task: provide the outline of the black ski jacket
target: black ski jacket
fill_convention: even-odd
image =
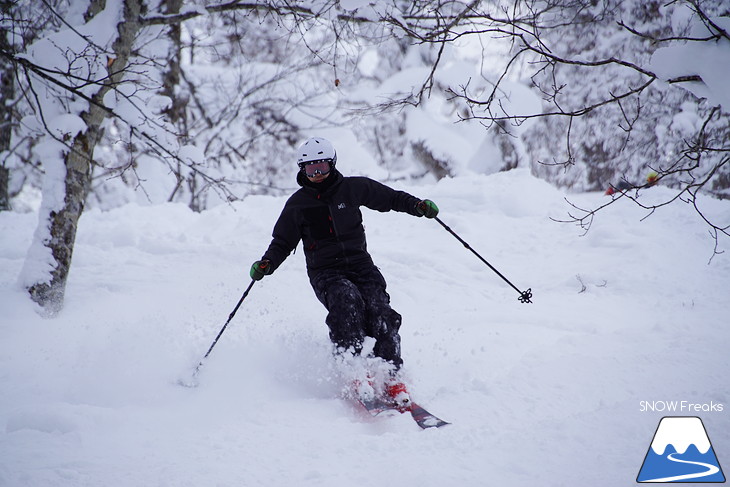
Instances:
[[[333,170],[326,189],[320,190],[300,172],[296,180],[302,187],[288,199],[274,227],[270,245],[262,258],[270,260],[273,272],[283,262],[302,239],[310,279],[320,269],[349,269],[366,264],[372,264],[372,259],[367,250],[360,206],[383,212],[394,210],[420,216],[415,209],[420,199],[405,192],[396,190],[366,177],[344,177],[339,171]]]

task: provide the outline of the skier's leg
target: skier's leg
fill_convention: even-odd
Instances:
[[[360,272],[357,282],[358,288],[364,302],[366,320],[365,335],[375,337],[374,355],[379,357],[393,364],[397,371],[403,363],[401,356],[401,339],[399,333],[399,329],[401,325],[401,315],[391,308],[389,295],[386,291],[386,282],[376,266],[372,266]]]
[[[350,349],[356,354],[360,353],[365,335],[365,305],[359,290],[341,271],[323,271],[311,278],[311,283],[317,297],[328,310],[326,321],[330,331],[329,337],[341,353]]]

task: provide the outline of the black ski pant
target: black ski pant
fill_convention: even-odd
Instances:
[[[338,349],[346,350],[352,348],[356,354],[361,353],[364,337],[372,337],[376,340],[373,351],[374,355],[392,363],[398,370],[402,364],[400,353],[400,336],[398,332],[401,324],[401,315],[390,307],[390,298],[386,291],[386,282],[376,265],[368,264],[349,270],[333,269],[318,270],[310,276],[310,281],[317,297],[328,310],[326,321],[330,331],[330,338]]]

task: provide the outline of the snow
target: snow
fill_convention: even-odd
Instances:
[[[58,139],[70,140],[77,136],[79,133],[84,132],[87,128],[85,123],[79,116],[72,114],[63,114],[56,117],[48,123],[48,127],[51,134]]]
[[[703,82],[682,83],[679,85],[690,91],[699,98],[707,98],[712,105],[720,105],[726,113],[730,110],[730,94],[727,88],[727,80],[730,76],[730,41],[726,37],[710,42],[688,42],[659,49],[653,55],[650,66],[661,80],[668,80],[684,76],[699,75]],[[702,20],[696,18],[691,21],[692,28],[691,35],[696,38],[705,38],[714,35],[715,31],[708,28]],[[711,18],[713,23],[726,32],[730,31],[730,19],[722,17]]]
[[[63,145],[53,140],[46,140],[38,145],[35,150],[42,160],[44,169],[43,178],[42,198],[37,218],[37,226],[33,234],[35,239],[27,246],[27,254],[18,278],[18,282],[24,289],[39,283],[50,283],[52,279],[52,273],[57,265],[50,248],[45,245],[51,238],[51,220],[49,215],[62,209],[64,204],[66,167],[57,155],[63,150]]]
[[[183,145],[180,149],[178,156],[181,160],[188,162],[192,164],[203,164],[205,161],[205,156],[204,149],[200,147],[193,145]]]
[[[107,212],[88,210],[81,219],[64,308],[56,319],[44,319],[16,282],[37,221],[33,214],[0,212],[0,485],[112,486],[287,485],[510,485],[612,486],[632,484],[663,412],[640,412],[639,401],[672,399],[725,404],[724,412],[701,413],[721,464],[730,452],[727,379],[730,264],[727,253],[710,258],[715,244],[690,205],[674,204],[650,216],[625,198],[600,213],[585,237],[577,227],[552,221],[570,210],[563,193],[521,169],[489,176],[471,175],[418,186],[395,186],[438,203],[442,219],[521,289],[533,288],[534,304],[519,304],[516,293],[432,220],[363,210],[371,253],[388,281],[393,307],[403,315],[402,340],[405,371],[417,402],[453,424],[442,429],[421,431],[407,415],[371,419],[339,395],[344,385],[331,357],[323,310],[307,282],[301,248],[276,272],[255,285],[201,371],[198,388],[183,388],[175,382],[189,377],[250,281],[247,269],[268,245],[271,229],[287,197],[258,196],[196,214],[180,204],[128,205]],[[730,202],[703,197],[700,203],[709,216],[728,215]],[[581,207],[600,205],[608,197],[592,193],[570,195],[570,201]],[[659,186],[642,192],[645,202],[665,199],[672,190]]]
[[[49,136],[34,147],[34,159],[44,162],[43,202],[27,185],[21,205],[40,214],[0,213],[0,486],[371,485],[576,485],[610,486],[632,483],[663,412],[641,412],[640,401],[675,400],[725,405],[724,411],[702,413],[720,460],[730,452],[727,387],[730,262],[726,253],[711,258],[715,243],[693,207],[678,202],[651,215],[625,199],[602,211],[585,237],[578,227],[554,222],[573,210],[562,192],[520,170],[486,176],[502,167],[496,149],[479,124],[453,124],[457,108],[435,92],[408,115],[407,140],[424,140],[431,152],[452,162],[456,177],[429,184],[397,187],[438,202],[444,220],[521,289],[533,288],[534,304],[518,304],[516,293],[434,222],[399,214],[365,213],[370,251],[386,277],[395,309],[401,313],[405,372],[415,399],[453,425],[423,432],[406,416],[371,419],[341,396],[347,374],[332,361],[323,310],[307,282],[301,248],[272,276],[255,286],[203,368],[197,389],[181,388],[176,382],[188,379],[249,282],[248,266],[262,254],[286,197],[254,196],[195,214],[182,204],[149,204],[168,200],[176,185],[166,166],[147,156],[137,157],[135,174],[148,185],[133,194],[138,202],[109,211],[87,210],[81,218],[64,310],[53,320],[42,318],[22,287],[49,278],[54,262],[46,246],[48,215],[63,203],[65,148]],[[389,76],[378,71],[388,57],[365,45],[357,67],[363,75],[386,78],[378,87],[344,83],[337,94],[325,93],[311,103],[322,111],[293,110],[291,120],[302,128],[327,118],[337,97],[373,104],[420,89],[430,70],[423,65],[427,46],[412,46],[402,69]],[[681,84],[728,111],[728,40],[684,44],[658,50],[651,66],[663,80],[699,73],[705,84]],[[156,125],[170,98],[158,96],[142,70],[103,98],[106,105],[192,165],[206,160],[200,141],[181,147]],[[480,76],[499,69],[503,49],[466,38],[446,52],[435,80],[445,85],[492,89]],[[88,66],[80,55],[89,47],[82,37],[66,30],[36,41],[20,57],[81,76],[106,74],[107,58],[99,55]],[[336,142],[343,172],[384,178],[388,175],[346,123],[321,131]],[[88,106],[82,98],[60,100],[52,87],[36,90],[52,135],[67,139],[85,128],[79,114]],[[83,24],[83,2],[74,5],[67,20],[93,44],[108,50],[122,14],[121,1],[113,0],[93,21]],[[511,79],[497,95],[508,112],[529,114],[541,101],[525,85]],[[238,74],[205,66],[188,72],[197,86],[210,77],[222,91],[239,89]],[[339,7],[373,19],[400,14],[381,1],[345,0]],[[690,136],[702,123],[695,106],[688,104],[667,123]],[[698,206],[713,221],[726,222],[730,203],[702,196]],[[247,79],[261,83],[280,75],[278,63],[248,64]],[[167,52],[158,27],[145,30],[139,41],[150,52]],[[584,208],[600,206],[608,197],[594,193],[569,195],[570,201]],[[640,201],[662,203],[674,195],[661,185],[642,192]],[[690,21],[704,34],[686,10],[676,9],[672,20],[678,33]],[[46,131],[39,118],[23,118],[28,133]],[[284,100],[293,83],[285,81],[272,88]],[[718,251],[728,251],[728,241],[723,236]],[[182,11],[204,12],[203,7],[187,6]],[[305,76],[294,83],[317,86]],[[529,124],[511,128],[519,136]],[[341,49],[358,51],[343,40]],[[727,30],[728,19],[714,19]]]
[[[348,11],[355,10],[359,9],[359,8],[368,6],[370,4],[370,0],[341,0],[340,5],[343,9]]]
[[[368,49],[362,53],[357,65],[359,70],[364,76],[371,77],[375,76],[377,72],[378,68],[378,64],[380,60],[380,57],[375,49]]]
[[[678,453],[684,453],[690,445],[695,445],[698,449],[700,453],[704,454],[710,449],[711,445],[700,419],[699,418],[677,417],[668,417],[663,419],[659,427],[651,444],[651,447],[657,455],[663,455],[665,450],[668,445],[672,444]]]

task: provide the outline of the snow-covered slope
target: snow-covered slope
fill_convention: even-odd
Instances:
[[[640,401],[682,400],[725,405],[723,412],[684,412],[702,417],[721,464],[730,464],[729,328],[730,257],[724,253],[707,265],[714,243],[690,207],[678,204],[639,221],[646,214],[625,200],[601,213],[585,237],[577,227],[553,222],[549,217],[564,218],[569,208],[560,192],[520,170],[486,177],[459,178],[428,186],[401,188],[440,204],[441,218],[520,288],[533,288],[534,304],[519,304],[516,293],[434,222],[401,214],[364,211],[370,249],[388,282],[393,305],[403,316],[403,354],[414,397],[428,409],[453,423],[442,429],[421,431],[408,416],[372,419],[338,396],[342,386],[331,360],[323,309],[308,286],[301,249],[274,274],[255,286],[203,368],[198,389],[182,388],[175,381],[188,377],[248,284],[248,266],[263,253],[284,198],[257,197],[195,215],[182,205],[128,206],[108,212],[89,211],[82,217],[65,308],[57,319],[41,319],[16,282],[37,218],[30,214],[0,213],[0,486],[383,486],[506,485],[612,486],[633,484],[662,412],[640,412]],[[597,193],[570,196],[580,206],[593,206],[608,198]],[[727,216],[730,203],[706,199],[706,212]],[[648,201],[671,190],[657,186],[641,195]]]

